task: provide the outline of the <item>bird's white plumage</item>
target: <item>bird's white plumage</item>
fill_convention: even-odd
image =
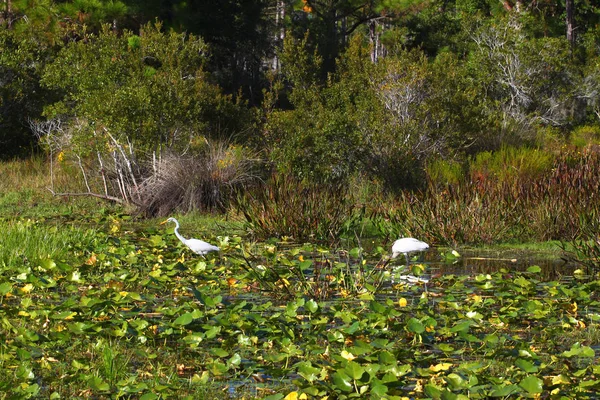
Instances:
[[[220,251],[219,247],[210,244],[204,241],[197,239],[192,238],[188,239],[184,238],[178,231],[179,227],[179,223],[176,219],[171,217],[162,223],[175,222],[175,227],[174,232],[178,239],[195,253],[203,256],[211,252],[216,252]]]
[[[403,238],[396,240],[392,246],[392,254],[391,258],[396,258],[400,253],[404,254],[406,258],[407,264],[409,263],[408,256],[409,253],[417,252],[421,252],[425,251],[429,249],[429,245],[426,243],[414,238]]]

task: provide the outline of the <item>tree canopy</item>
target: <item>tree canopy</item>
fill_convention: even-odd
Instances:
[[[545,1],[435,0],[298,0],[150,1],[128,0],[29,1],[3,0],[0,12],[0,148],[2,158],[28,154],[40,147],[44,123],[60,122],[63,143],[100,146],[98,140],[123,142],[149,156],[158,149],[193,149],[206,140],[225,139],[255,149],[276,169],[315,181],[340,181],[360,172],[391,187],[418,187],[424,165],[431,159],[460,159],[507,144],[539,145],[550,137],[566,137],[577,127],[598,127],[600,120],[600,6],[588,0]]]

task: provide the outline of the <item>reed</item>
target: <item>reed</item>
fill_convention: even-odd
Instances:
[[[371,217],[376,214],[383,220],[398,227],[399,235],[414,235],[436,243],[449,244],[490,244],[504,242],[542,241],[553,240],[573,240],[584,234],[589,237],[594,228],[588,215],[600,215],[600,199],[598,194],[600,187],[600,154],[591,147],[582,151],[575,149],[566,149],[561,153],[553,154],[530,150],[519,151],[505,149],[500,156],[482,155],[471,164],[471,178],[441,185],[440,179],[430,179],[427,187],[422,192],[404,192],[392,200],[380,199],[380,204],[372,208]],[[503,165],[513,171],[498,174]]]
[[[266,183],[257,189],[245,193],[239,196],[237,202],[237,209],[245,218],[251,231],[259,238],[278,237],[288,236],[300,241],[310,239],[337,241],[345,223],[351,216],[353,205],[349,199],[347,187],[340,185],[306,183],[294,177],[274,174]]]

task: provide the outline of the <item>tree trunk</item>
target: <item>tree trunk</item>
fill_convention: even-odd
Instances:
[[[576,42],[575,41],[574,18],[574,0],[566,0],[566,21],[567,31],[566,33],[567,39],[571,45],[572,50]]]
[[[5,4],[4,11],[1,13],[0,18],[0,25],[4,25],[6,28],[10,29],[12,25],[12,0],[5,0]]]

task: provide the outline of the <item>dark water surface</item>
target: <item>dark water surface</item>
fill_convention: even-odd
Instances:
[[[532,266],[538,266],[542,269],[541,276],[544,280],[552,280],[571,275],[579,266],[566,260],[559,255],[543,254],[530,251],[517,250],[513,251],[491,251],[472,249],[457,250],[462,255],[453,262],[446,262],[441,260],[440,253],[435,249],[431,249],[425,256],[428,272],[434,275],[439,274],[473,275],[485,273],[492,273],[500,270],[513,271],[523,271]]]

